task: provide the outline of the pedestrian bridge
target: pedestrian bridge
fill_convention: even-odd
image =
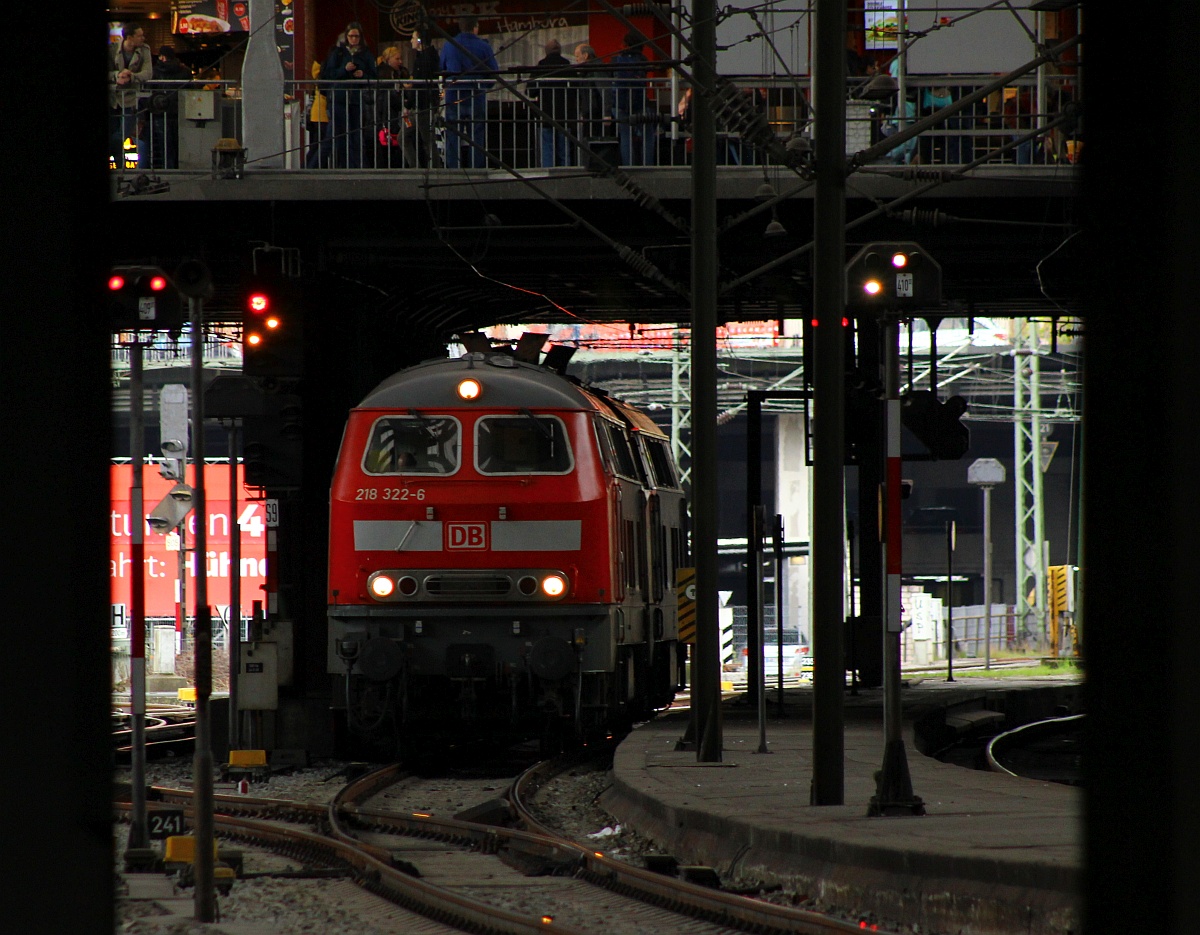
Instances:
[[[502,72],[486,95],[486,152],[480,153],[467,127],[444,118],[445,81],[338,81],[336,91],[316,82],[284,82],[273,91],[282,102],[275,126],[245,125],[242,114],[264,89],[232,82],[158,82],[142,91],[141,134],[125,137],[125,166],[112,166],[113,196],[176,200],[458,199],[479,197],[524,199],[542,193],[565,199],[685,199],[691,196],[690,92],[676,79],[650,79],[635,92],[600,73],[590,80],[539,77],[528,70]],[[1075,182],[1080,152],[1075,77],[1030,71],[1006,82],[993,75],[907,75],[902,89],[886,80],[850,79],[845,112],[846,155],[858,190],[868,197],[892,197],[912,189],[914,181],[955,182],[949,194],[1003,195],[1016,179],[1056,189]],[[811,78],[745,75],[722,78],[716,101],[718,198],[754,197],[766,181],[787,197],[811,195]],[[889,138],[920,121],[920,135],[888,150]],[[457,148],[460,164],[487,163],[475,169],[444,169],[448,150]],[[320,97],[318,110],[334,119],[314,122],[310,119]]]

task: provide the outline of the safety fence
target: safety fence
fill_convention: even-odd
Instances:
[[[671,79],[629,80],[602,73],[570,74],[507,72],[485,81],[438,80],[284,82],[284,149],[275,153],[246,152],[246,168],[268,159],[290,170],[418,170],[444,168],[488,168],[535,174],[558,168],[598,171],[613,167],[673,167],[691,164],[691,92]],[[994,91],[874,161],[882,165],[959,166],[980,163],[1019,166],[1069,165],[1078,159],[1081,144],[1075,120],[1075,84],[1072,76],[1029,76]],[[122,158],[125,168],[212,170],[218,141],[241,138],[241,89],[235,82],[159,82],[142,90],[137,108],[110,116],[110,166]],[[719,166],[766,165],[801,162],[811,147],[810,79],[738,75],[724,79],[715,102]],[[851,78],[846,90],[846,153],[852,155],[994,82],[994,76],[907,76],[903,105],[893,82]]]

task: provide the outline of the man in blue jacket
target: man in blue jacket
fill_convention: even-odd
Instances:
[[[445,90],[446,152],[445,164],[449,168],[460,168],[460,148],[464,142],[470,143],[469,165],[474,168],[485,168],[487,164],[486,144],[487,140],[487,90],[491,88],[499,67],[490,43],[478,36],[478,17],[467,15],[458,18],[459,34],[445,44],[441,52],[440,68],[448,77]],[[469,79],[452,76],[477,76]]]
[[[650,65],[642,49],[643,39],[637,32],[631,31],[625,35],[625,48],[612,59],[613,64],[619,66],[614,72],[610,93],[609,110],[617,126],[622,166],[651,166],[656,164],[657,128],[653,120],[656,104],[648,98],[648,73]]]

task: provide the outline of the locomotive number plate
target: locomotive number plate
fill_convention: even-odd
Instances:
[[[426,491],[422,488],[356,488],[355,501],[391,501],[395,502],[422,501],[426,500]]]

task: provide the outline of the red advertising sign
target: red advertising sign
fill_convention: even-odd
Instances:
[[[176,534],[160,534],[143,525],[146,617],[174,617],[181,590],[187,602],[187,617],[194,616],[197,562],[194,546],[199,519],[193,510],[185,519],[183,542],[183,589],[180,588],[180,537]],[[208,604],[223,607],[230,603],[231,542],[229,508],[229,469],[227,465],[206,465],[206,557]],[[110,523],[110,575],[112,604],[131,605],[131,580],[136,571],[131,565],[133,520],[130,514],[132,466],[125,464],[111,466]],[[254,600],[265,601],[266,559],[266,517],[265,502],[241,500],[242,478],[239,465],[237,518],[240,529],[241,569],[240,602],[243,619],[250,617]],[[174,483],[163,479],[152,465],[143,470],[143,508],[148,516]],[[189,465],[186,483],[194,485],[194,469]]]
[[[249,31],[249,14],[248,3],[228,0],[173,0],[172,11],[174,19],[174,32],[184,35],[214,33],[245,32]]]

